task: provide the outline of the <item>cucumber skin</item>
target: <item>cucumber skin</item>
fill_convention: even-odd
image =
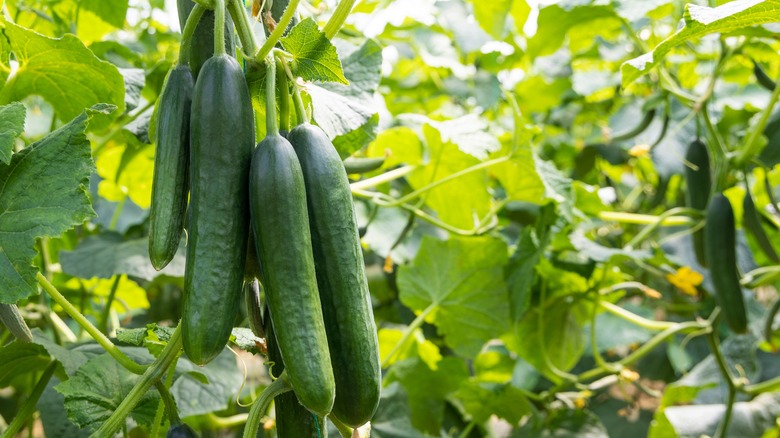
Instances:
[[[171,427],[166,434],[166,438],[197,438],[197,435],[193,429],[184,423]]]
[[[735,220],[732,206],[727,198],[721,194],[717,194],[710,201],[707,213],[705,231],[705,248],[708,261],[710,265],[710,273],[716,296],[726,321],[733,331],[737,333],[746,333],[748,324],[746,311],[737,269]]]
[[[33,341],[32,333],[21,315],[16,304],[0,304],[0,320],[17,340],[21,342],[28,343]]]
[[[302,167],[305,182],[317,280],[336,384],[336,397],[332,415],[351,427],[359,427],[371,419],[379,403],[381,383],[381,371],[377,335],[351,192],[346,171],[338,153],[324,131],[316,126],[305,123],[293,129],[289,136]]]
[[[752,234],[756,240],[764,254],[774,263],[780,263],[780,259],[770,240],[762,226],[761,221],[752,197],[748,189],[746,192],[743,202],[743,227]]]
[[[301,403],[310,411],[323,417],[331,411],[335,396],[335,386],[318,292],[309,229],[304,182],[299,162],[290,143],[279,135],[270,135],[260,143],[253,154],[250,175],[250,201],[252,222],[257,252],[260,261],[266,299],[279,348],[286,364],[291,385]]]
[[[248,176],[254,137],[254,118],[248,89],[241,68],[235,59],[227,55],[213,57],[205,63],[195,85],[191,123],[191,153],[190,174],[191,188],[186,266],[182,324],[184,349],[191,360],[200,365],[208,363],[222,351],[230,336],[234,320],[240,308],[249,233]]]
[[[210,10],[205,10],[194,32],[191,43],[190,64],[194,77],[197,78],[202,67],[207,60],[213,56],[215,18],[214,11]],[[225,47],[228,55],[234,56],[236,52],[234,33],[234,26],[230,14],[226,12],[225,19]],[[192,0],[177,0],[178,14],[180,25],[180,29],[183,31],[188,17],[195,4]]]
[[[327,438],[327,427],[319,426],[322,436],[318,433],[318,428],[313,414],[300,404],[294,392],[290,391],[275,397],[274,401],[277,438]],[[269,318],[265,326],[265,332],[268,334],[267,338],[268,359],[274,363],[270,371],[275,376],[279,376],[285,368],[274,334],[273,325]]]
[[[686,202],[688,207],[703,211],[707,209],[709,201],[712,184],[709,155],[706,145],[697,138],[690,144],[685,157],[686,161],[698,167],[697,171],[688,166],[685,167],[687,187],[686,196]],[[708,263],[705,252],[704,234],[704,230],[699,230],[692,234],[694,251],[698,262],[703,266],[706,267]]]
[[[179,65],[170,71],[164,85],[159,104],[157,136],[150,216],[149,247],[149,254],[152,265],[158,271],[164,268],[174,257],[180,244],[186,210],[189,185],[189,178],[188,174],[191,106],[194,83],[192,73],[188,66]]]

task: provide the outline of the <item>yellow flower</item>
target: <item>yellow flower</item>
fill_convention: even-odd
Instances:
[[[645,156],[649,153],[651,148],[650,145],[646,144],[638,144],[634,146],[628,152],[630,156],[635,157],[641,157]]]
[[[703,277],[701,274],[693,270],[688,266],[683,266],[674,273],[672,274],[667,274],[666,279],[683,293],[693,296],[698,294],[696,287],[702,283]]]

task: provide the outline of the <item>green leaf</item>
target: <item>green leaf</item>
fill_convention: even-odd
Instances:
[[[622,81],[623,87],[627,87],[662,61],[667,54],[674,48],[695,38],[714,33],[725,33],[737,30],[780,21],[780,0],[735,0],[714,8],[692,4],[687,5],[683,16],[684,26],[674,34],[657,45],[652,51],[625,62],[621,65]]]
[[[376,412],[371,420],[371,437],[378,438],[423,438],[423,436],[419,431],[415,429],[411,422],[411,415],[408,397],[401,384],[395,382],[382,389],[380,402]]]
[[[6,81],[11,71],[10,64],[10,55],[11,49],[10,44],[5,35],[1,30],[0,33],[0,88],[1,90]]]
[[[120,29],[124,28],[125,18],[128,8],[128,0],[82,0],[78,5],[83,9],[92,12],[103,21]]]
[[[508,258],[506,245],[502,240],[484,237],[474,238],[454,238],[443,242],[426,235],[413,262],[399,269],[398,280],[401,301],[415,311],[423,311],[431,306],[435,309],[425,320],[436,325],[444,336],[447,343],[458,354],[471,358],[475,357],[486,342],[504,333],[508,327],[508,295],[502,272]]]
[[[34,343],[43,347],[50,356],[60,362],[65,370],[66,374],[71,375],[75,374],[80,366],[87,362],[90,356],[81,351],[74,349],[70,349],[63,346],[59,345],[49,338],[38,328],[32,329]]]
[[[0,164],[0,267],[0,302],[13,303],[37,293],[36,267],[31,263],[36,254],[34,247],[36,239],[40,237],[56,237],[94,215],[86,189],[89,177],[94,168],[91,158],[90,142],[84,134],[90,115],[100,113],[109,114],[114,108],[103,105],[82,113],[79,117],[13,156],[10,165]]]
[[[437,370],[431,370],[424,362],[415,358],[396,363],[390,370],[386,380],[386,385],[398,381],[402,384],[408,393],[412,422],[415,428],[428,433],[437,435],[443,419],[445,399],[457,390],[468,377],[468,369],[463,361],[454,357],[445,357],[439,364]]]
[[[166,275],[174,277],[183,277],[185,260],[184,253],[182,245],[173,260],[162,271],[156,271],[149,260],[148,239],[146,238],[123,241],[121,236],[116,233],[105,233],[84,238],[73,251],[61,251],[60,256],[60,262],[64,272],[80,278],[89,279],[94,277],[101,278],[110,278],[116,275],[124,274],[150,281],[161,275]]]
[[[336,49],[324,33],[318,27],[313,18],[307,18],[292,28],[288,35],[283,37],[280,41],[285,50],[293,56],[294,60],[292,69],[294,74],[308,81],[338,82],[345,84],[349,83],[344,74]]]
[[[610,6],[579,6],[566,10],[559,5],[554,4],[545,7],[540,10],[537,22],[538,26],[536,34],[529,40],[527,53],[533,58],[552,54],[558,50],[564,42],[569,30],[575,26],[580,26],[592,21],[615,16],[614,12]]]
[[[762,437],[764,432],[776,426],[775,420],[780,413],[780,394],[774,393],[765,393],[748,402],[738,402],[734,404],[731,421],[728,431],[724,436],[756,437]],[[723,420],[725,405],[721,404],[678,406],[666,408],[664,413],[676,436],[689,437],[714,436],[719,425]],[[657,438],[658,426],[654,425],[649,436]]]
[[[475,18],[481,27],[492,36],[499,40],[504,38],[507,17],[513,4],[513,0],[494,0],[490,1],[470,0],[473,5]]]
[[[227,409],[231,403],[235,403],[235,397],[244,379],[242,372],[238,368],[235,356],[226,348],[220,355],[204,367],[197,366],[189,361],[179,360],[177,367],[177,372],[182,371],[187,373],[178,378],[171,387],[171,393],[176,400],[180,416],[184,418]],[[203,377],[193,377],[192,372],[202,373],[208,383],[204,383]]]
[[[533,412],[533,407],[522,391],[508,384],[499,384],[479,381],[471,379],[463,385],[455,395],[459,399],[467,413],[471,416],[472,420],[478,423],[485,423],[493,414],[511,423],[517,423],[525,416]]]
[[[16,341],[1,348],[0,349],[0,386],[7,387],[11,381],[21,375],[31,372],[41,371],[52,361],[44,348],[34,343],[24,343]]]
[[[24,130],[26,111],[24,105],[18,102],[15,102],[8,105],[0,106],[0,162],[9,164],[14,150],[14,139],[20,135]]]
[[[605,426],[601,423],[600,419],[591,412],[584,410],[562,409],[553,411],[542,421],[529,421],[524,425],[514,430],[510,438],[609,438],[608,432]]]
[[[131,373],[120,365],[109,354],[104,354],[91,359],[86,363],[68,380],[54,387],[65,397],[65,407],[68,413],[68,418],[80,427],[95,430],[110,417],[141,377]],[[150,425],[153,421],[159,401],[159,396],[156,390],[151,390],[145,394],[129,416],[138,423],[144,425]]]
[[[235,327],[232,331],[230,341],[243,350],[255,354],[264,354],[265,343],[264,339],[255,336],[251,329]]]
[[[75,36],[67,34],[60,39],[52,39],[7,21],[4,21],[4,33],[9,40],[11,49],[19,63],[19,69],[0,91],[0,104],[20,100],[29,95],[41,95],[53,106],[59,118],[63,120],[69,120],[77,116],[87,108],[99,103],[105,103],[117,106],[121,115],[125,107],[124,100],[125,90],[123,77],[115,66],[99,59]]]

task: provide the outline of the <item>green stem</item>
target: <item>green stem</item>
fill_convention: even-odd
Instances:
[[[733,407],[736,397],[737,387],[734,380],[725,358],[722,353],[719,344],[716,331],[712,330],[708,335],[707,339],[721,374],[727,386],[728,392],[728,397],[724,416],[714,436],[716,438],[725,437],[728,430],[732,415]]]
[[[280,376],[264,389],[260,396],[254,403],[250,409],[243,435],[244,438],[256,438],[262,418],[265,414],[272,400],[277,396],[292,390],[287,379],[286,372],[282,372]]]
[[[237,33],[241,42],[245,56],[253,58],[258,49],[258,43],[247,15],[242,0],[228,0],[227,7],[229,12],[235,25]]]
[[[329,40],[334,38],[335,36],[343,26],[353,7],[357,0],[341,0],[323,30],[326,36]]]
[[[269,56],[266,60],[266,88],[265,92],[266,102],[266,131],[268,136],[275,135],[279,135],[279,126],[277,121],[276,100],[276,63],[273,57]]]
[[[284,70],[283,61],[277,58],[276,61],[276,78],[278,87],[280,130],[290,131],[290,98],[288,78]]]
[[[196,28],[205,10],[201,5],[195,4],[186,21],[185,27],[182,32],[179,56],[179,65],[189,65],[192,40]]]
[[[204,416],[204,422],[207,427],[211,429],[226,429],[235,427],[246,423],[249,415],[245,413],[233,415],[229,417],[220,417],[211,412]]]
[[[601,211],[598,215],[599,219],[606,221],[613,221],[626,224],[645,225],[650,225],[658,222],[659,216],[651,215],[620,212]],[[698,221],[689,217],[681,216],[669,216],[660,221],[659,226],[675,227],[682,226],[694,226]]]
[[[546,302],[547,282],[542,282],[541,289],[540,305],[538,308],[538,315],[537,334],[540,340],[541,352],[543,361],[547,368],[556,376],[564,380],[565,381],[576,382],[576,376],[560,369],[557,365],[553,363],[548,352],[545,340],[544,319],[545,311],[547,307]]]
[[[740,168],[761,153],[766,143],[759,141],[768,122],[774,108],[780,97],[780,87],[776,87],[771,95],[768,103],[761,114],[758,123],[753,127],[745,141],[744,145],[737,157],[736,165]]]
[[[168,415],[169,421],[171,425],[176,425],[181,423],[181,420],[179,416],[177,407],[174,399],[167,387],[165,383],[158,379],[154,384],[160,395],[166,411]]]
[[[178,356],[182,347],[181,326],[177,326],[168,343],[165,347],[160,355],[141,377],[116,409],[100,428],[92,434],[90,438],[97,438],[111,436],[125,424],[125,419],[140,401],[151,387],[154,384],[161,378]]]
[[[371,178],[365,179],[351,184],[350,186],[353,191],[359,191],[375,187],[395,180],[403,177],[418,169],[418,166],[414,165],[408,165],[384,173]]]
[[[46,368],[30,394],[8,427],[3,434],[1,438],[13,438],[24,426],[26,422],[35,412],[38,401],[57,367],[58,361],[52,361]]]
[[[343,438],[349,438],[353,437],[353,429],[339,420],[333,416],[330,416],[329,419],[334,425],[337,429],[342,437]]]
[[[225,27],[226,13],[225,0],[215,0],[215,7],[214,11],[215,17],[214,40],[214,56],[226,56],[225,37]]]
[[[112,215],[111,220],[109,224],[109,230],[115,230],[118,224],[122,212],[127,200],[128,196],[126,194],[122,199],[122,200],[118,202],[116,207]],[[118,174],[117,180],[119,176]]]
[[[677,207],[666,211],[657,217],[657,218],[653,223],[649,224],[638,233],[634,237],[626,246],[626,250],[631,250],[637,246],[653,232],[660,227],[667,218],[673,217],[677,214],[683,214],[691,216],[696,216],[702,214],[697,210],[681,207]]]
[[[310,123],[309,117],[307,112],[299,89],[296,85],[293,88],[293,98],[296,114],[299,124]]]
[[[117,292],[119,285],[121,281],[125,274],[117,275],[114,281],[101,316],[99,326],[102,332],[108,335],[108,323],[110,314],[111,306],[113,302]]]
[[[147,367],[136,363],[129,358],[123,353],[99,330],[70,303],[39,271],[36,277],[38,281],[46,292],[60,305],[71,318],[75,321],[110,355],[122,366],[134,374],[143,374],[147,371]]]
[[[432,303],[421,313],[420,313],[404,331],[400,340],[396,344],[381,364],[381,368],[388,366],[391,360],[396,354],[406,343],[411,336],[423,323],[426,317],[433,311],[438,308],[437,304]]]
[[[261,61],[265,59],[281,38],[292,20],[295,14],[298,4],[300,0],[290,0],[286,9],[275,29],[268,38],[255,56],[256,61]]]
[[[633,313],[621,307],[603,300],[598,302],[599,307],[625,320],[638,326],[649,330],[658,331],[667,330],[675,327],[679,324],[673,322],[649,320]]]

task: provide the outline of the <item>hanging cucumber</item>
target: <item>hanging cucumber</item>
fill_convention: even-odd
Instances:
[[[18,307],[14,304],[0,304],[0,320],[17,340],[27,343],[32,342],[33,337],[31,332],[20,313]]]
[[[244,285],[244,294],[247,311],[247,316],[250,328],[255,336],[263,339],[265,336],[260,296],[261,292],[261,287],[259,281],[256,279],[246,279]]]
[[[687,186],[686,197],[686,202],[688,207],[702,211],[706,210],[709,200],[712,187],[712,181],[710,167],[709,154],[706,146],[701,140],[696,139],[689,146],[685,158],[690,165],[685,166],[685,173]],[[705,267],[709,264],[706,258],[704,239],[704,230],[697,230],[692,236],[695,255],[698,262]]]
[[[705,232],[705,250],[710,269],[710,273],[716,296],[727,323],[735,333],[745,333],[747,329],[747,316],[738,273],[736,254],[736,235],[734,215],[730,202],[724,195],[719,193],[711,199],[707,210]]]
[[[253,153],[250,174],[250,206],[253,230],[264,283],[266,300],[280,351],[285,361],[290,383],[301,403],[309,410],[319,415],[325,415],[331,411],[335,395],[334,380],[317,286],[306,205],[306,194],[301,167],[291,144],[279,134],[275,108],[275,64],[272,60],[266,64],[268,69],[266,76],[267,128],[268,134]]]
[[[746,230],[751,233],[756,240],[764,254],[775,264],[780,263],[780,258],[761,224],[761,220],[757,211],[752,197],[748,188],[746,188],[746,193],[743,202],[743,224]]]
[[[197,435],[193,429],[189,426],[183,423],[176,425],[171,427],[166,434],[166,438],[197,438]]]
[[[294,128],[288,135],[303,169],[318,286],[336,384],[336,397],[332,414],[348,426],[358,427],[370,420],[379,403],[381,380],[381,371],[377,336],[351,192],[346,172],[340,156],[324,131],[316,126],[305,123]]]
[[[217,44],[215,55],[204,64],[194,89],[191,123],[190,204],[182,328],[184,350],[192,361],[201,365],[209,362],[222,351],[230,336],[234,320],[239,311],[244,277],[249,226],[247,182],[254,138],[254,118],[249,93],[242,69],[235,59],[225,54],[223,45]],[[217,23],[224,21],[224,9],[217,12]]]
[[[387,158],[383,157],[370,157],[366,158],[348,157],[343,162],[345,169],[348,174],[359,174],[371,172],[380,169],[384,164]]]
[[[190,132],[190,114],[194,84],[191,71],[188,65],[179,63],[169,74],[165,82],[160,99],[157,122],[157,135],[150,215],[149,254],[152,265],[158,271],[164,268],[173,258],[177,251],[181,238],[187,202],[189,177],[188,172]]]
[[[190,59],[190,66],[195,78],[197,78],[202,67],[206,61],[214,55],[214,36],[215,16],[214,11],[206,10],[203,14],[198,25],[193,34],[192,42],[189,55]],[[236,49],[234,37],[234,27],[230,16],[226,14],[224,29],[224,44],[226,53],[232,56],[236,53]],[[186,21],[195,4],[192,0],[177,0],[178,14],[181,29],[184,29]]]

